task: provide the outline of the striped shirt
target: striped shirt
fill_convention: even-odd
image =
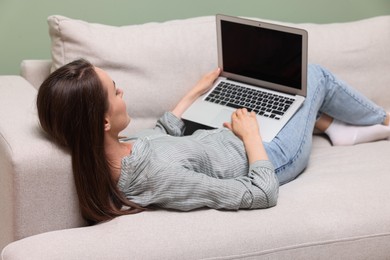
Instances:
[[[279,183],[274,171],[274,167],[270,161],[256,161],[249,166],[244,146],[241,140],[228,129],[204,130],[199,130],[190,136],[183,136],[184,122],[168,111],[158,121],[154,129],[145,130],[123,141],[134,141],[131,154],[122,159],[121,174],[118,183],[118,187],[128,199],[144,207],[149,205],[185,211],[203,207],[218,209],[229,209],[236,210],[240,208],[246,208],[250,209],[271,207],[276,205],[278,194]]]

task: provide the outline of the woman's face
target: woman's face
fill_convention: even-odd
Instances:
[[[95,70],[99,77],[101,81],[103,86],[107,92],[108,96],[109,108],[106,114],[105,121],[105,131],[111,131],[115,136],[121,131],[127,127],[131,120],[127,112],[126,105],[123,99],[123,91],[116,87],[115,83],[105,71],[95,66]]]

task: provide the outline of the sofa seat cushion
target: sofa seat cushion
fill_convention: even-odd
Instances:
[[[280,198],[277,206],[266,210],[221,211],[205,209],[189,212],[180,212],[161,210],[154,210],[135,215],[119,217],[111,221],[94,226],[50,232],[21,240],[10,245],[4,251],[5,259],[93,259],[97,256],[101,259],[244,259],[386,259],[390,254],[390,203],[384,203],[390,196],[388,185],[390,181],[390,174],[383,170],[383,162],[388,160],[390,149],[387,141],[361,145],[353,147],[331,147],[324,137],[316,136],[312,159],[308,168],[298,179],[280,188]],[[367,154],[366,150],[382,150],[381,154],[373,153]],[[50,245],[50,251],[41,245]],[[339,161],[341,155],[344,159]]]

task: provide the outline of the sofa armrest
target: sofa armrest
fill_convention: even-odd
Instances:
[[[77,198],[72,175],[70,157],[67,153],[50,142],[40,130],[37,118],[35,104],[37,90],[21,76],[0,76],[0,191],[0,249],[8,242],[47,231],[84,225],[83,221],[79,212]]]
[[[46,78],[50,73],[52,62],[51,60],[23,60],[20,66],[21,72],[21,76],[25,78],[28,82],[29,81],[37,90],[39,87]]]

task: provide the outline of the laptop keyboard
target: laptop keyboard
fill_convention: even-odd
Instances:
[[[249,111],[253,111],[258,115],[278,120],[280,120],[285,113],[294,101],[294,99],[275,94],[272,94],[264,91],[252,89],[226,82],[220,82],[216,88],[209,94],[205,100],[211,102],[235,108],[245,108]]]

